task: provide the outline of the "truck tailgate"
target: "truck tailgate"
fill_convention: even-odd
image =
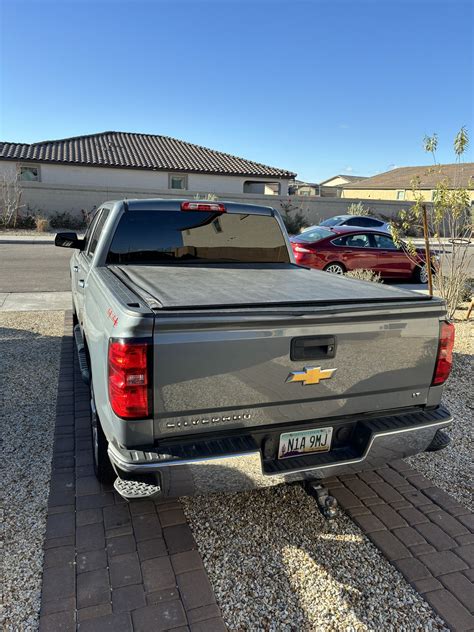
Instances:
[[[155,435],[159,437],[209,431],[211,427],[227,429],[312,420],[323,420],[336,416],[382,411],[426,404],[437,352],[440,317],[443,313],[442,304],[419,301],[415,304],[377,305],[370,303],[345,308],[327,308],[310,312],[252,314],[253,309],[234,317],[222,311],[206,318],[204,311],[194,320],[189,313],[166,317],[162,311],[156,314],[154,334],[154,389]]]

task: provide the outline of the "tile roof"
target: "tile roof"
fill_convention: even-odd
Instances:
[[[408,167],[401,167],[379,174],[356,183],[350,183],[343,185],[343,189],[408,189],[412,188],[412,179],[418,176],[420,180],[419,188],[424,189],[435,189],[438,183],[447,178],[459,186],[468,187],[470,182],[474,186],[474,163],[456,163],[452,164]]]
[[[236,175],[264,177],[293,178],[297,175],[287,170],[276,168],[190,143],[165,136],[110,131],[95,134],[28,144],[0,142],[0,160],[15,160],[34,161],[86,166],[193,172],[223,175]]]

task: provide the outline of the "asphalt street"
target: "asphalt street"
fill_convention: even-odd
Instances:
[[[72,254],[71,250],[56,247],[51,243],[10,243],[0,242],[0,293],[21,292],[63,292],[70,291],[69,266],[69,260]],[[408,289],[418,290],[424,287],[411,284],[401,284]],[[470,276],[474,278],[474,257],[470,267]]]
[[[15,292],[59,292],[70,291],[69,266],[69,260],[72,254],[71,250],[55,247],[53,243],[46,244],[40,243],[31,244],[25,243],[0,243],[0,292],[4,293]]]

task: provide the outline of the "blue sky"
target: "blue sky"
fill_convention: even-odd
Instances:
[[[133,131],[168,135],[297,172],[302,180],[320,181],[338,172],[369,176],[396,166],[431,163],[422,148],[422,136],[436,131],[440,139],[439,160],[452,162],[452,139],[461,125],[469,127],[474,142],[473,2],[469,0],[330,0],[306,2],[273,0],[167,1],[60,0],[2,0],[2,66],[0,139],[12,141],[31,142],[110,130]],[[474,160],[472,147],[466,159]]]

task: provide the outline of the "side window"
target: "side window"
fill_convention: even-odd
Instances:
[[[397,250],[397,248],[393,241],[389,236],[385,236],[377,234],[374,234],[373,237],[375,241],[376,247],[380,249],[384,249]]]
[[[361,223],[363,220],[359,218],[353,218],[346,220],[344,223],[344,225],[351,226],[363,226],[366,224]]]
[[[92,234],[94,230],[101,212],[100,208],[95,214],[90,223],[85,234],[84,239],[84,245],[83,252],[86,253],[88,249]]]
[[[377,227],[383,224],[384,223],[376,219],[370,218],[366,217],[368,218],[364,218],[364,224],[360,224],[366,227]]]
[[[345,246],[346,244],[346,240],[347,238],[345,236],[334,239],[331,243],[334,245],[339,246]]]
[[[94,253],[102,231],[105,223],[107,219],[109,213],[109,209],[103,209],[101,214],[97,221],[94,229],[92,235],[89,246],[87,252],[88,256],[91,257]]]
[[[361,248],[370,248],[370,240],[369,235],[365,234],[358,234],[356,235],[351,235],[347,236],[345,245],[348,247]]]

